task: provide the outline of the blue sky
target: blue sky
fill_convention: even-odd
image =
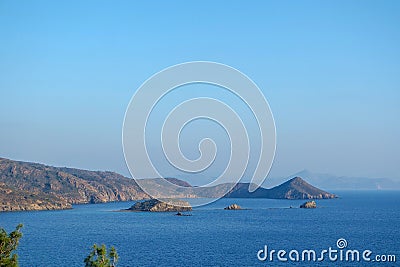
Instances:
[[[400,1],[218,1],[202,1],[190,3],[177,1],[2,1],[0,5],[0,156],[14,159],[40,162],[53,165],[115,171],[128,175],[123,156],[121,141],[122,122],[126,108],[133,93],[151,75],[171,65],[194,60],[214,61],[230,65],[245,73],[262,89],[274,114],[277,130],[277,154],[270,176],[287,176],[303,169],[339,175],[369,177],[387,177],[399,179],[400,85]]]

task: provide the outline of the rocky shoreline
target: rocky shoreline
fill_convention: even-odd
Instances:
[[[57,210],[72,209],[72,204],[63,199],[53,196],[49,196],[42,194],[28,193],[23,191],[12,189],[0,183],[0,212],[23,211],[29,211],[52,210]]]

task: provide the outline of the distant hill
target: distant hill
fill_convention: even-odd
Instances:
[[[348,176],[338,176],[329,174],[321,173],[317,173],[307,170],[303,170],[293,174],[288,177],[268,177],[264,183],[262,187],[273,187],[285,182],[292,177],[302,177],[306,178],[307,182],[318,188],[322,188],[333,191],[342,190],[400,190],[400,179],[382,178],[354,177]]]
[[[249,183],[243,183],[236,185],[232,191],[226,195],[226,197],[235,198],[259,198],[282,199],[323,199],[336,198],[337,196],[317,188],[309,184],[300,177],[295,177],[280,185],[270,189],[262,188],[257,189],[255,192],[251,193],[248,190]]]
[[[31,210],[47,210],[72,208],[71,204],[94,203],[117,201],[129,201],[150,198],[147,194],[141,190],[136,181],[113,172],[103,171],[93,171],[62,167],[54,167],[36,163],[23,162],[0,158],[0,211]],[[172,198],[192,198],[205,197],[210,198],[219,197],[223,192],[230,191],[225,197],[295,199],[324,198],[332,198],[336,196],[312,186],[300,178],[296,177],[276,187],[270,189],[260,188],[252,193],[248,193],[249,183],[231,184],[222,184],[211,187],[201,188],[192,187],[188,182],[175,178],[166,178],[167,182],[163,179],[157,178],[139,180],[153,188],[165,187],[164,194],[155,197]],[[181,186],[177,190],[170,186],[172,184]]]
[[[192,185],[185,181],[175,178],[164,178],[168,181],[179,186],[186,187],[192,187]]]
[[[336,195],[327,192],[317,188],[311,185],[299,177],[295,177],[284,183],[268,190],[270,198],[274,198],[297,199],[327,199],[336,197]]]

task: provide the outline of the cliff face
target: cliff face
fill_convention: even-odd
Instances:
[[[76,169],[51,167],[40,164],[14,161],[0,158],[0,187],[2,191],[0,198],[0,210],[6,211],[11,210],[57,209],[70,208],[71,204],[90,203],[95,203],[115,201],[126,201],[147,198],[149,197],[137,186],[134,180],[112,172],[89,171]]]

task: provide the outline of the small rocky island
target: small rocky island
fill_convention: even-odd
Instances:
[[[156,199],[149,199],[151,200],[140,201],[142,202],[137,202],[126,211],[139,211],[160,212],[175,212],[192,211],[192,208],[189,202],[177,199],[164,199],[160,200]]]
[[[241,206],[240,206],[236,204],[232,204],[224,208],[224,210],[240,210],[242,209]]]
[[[300,204],[300,208],[303,208],[310,209],[318,207],[316,206],[316,202],[314,201],[308,201],[306,202],[301,205]]]

